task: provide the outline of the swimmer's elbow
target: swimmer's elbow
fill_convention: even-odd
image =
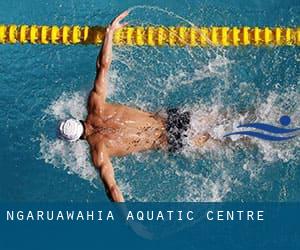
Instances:
[[[98,70],[108,70],[111,64],[111,60],[112,62],[111,58],[110,58],[106,56],[107,57],[102,58],[101,62],[99,64]]]
[[[105,170],[107,167],[104,163],[103,159],[98,156],[100,155],[96,154],[93,154],[92,156],[92,160],[95,168],[99,170],[101,175],[102,175],[104,174],[100,172],[105,172]]]
[[[111,59],[110,59],[106,57],[103,58],[99,60],[100,59],[97,59],[96,64],[96,69],[98,73],[100,70],[104,70],[108,71],[109,68],[111,64]]]

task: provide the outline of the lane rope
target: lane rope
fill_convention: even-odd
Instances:
[[[114,44],[118,45],[137,46],[183,46],[197,47],[214,46],[245,46],[249,45],[256,46],[300,46],[300,27],[188,27],[180,26],[176,27],[172,26],[150,26],[146,27],[138,26],[134,27],[127,27],[115,32],[114,37]],[[13,25],[0,25],[0,44],[15,44],[17,43],[24,44],[28,43],[33,44],[62,44],[66,45],[89,44],[102,44],[105,33],[105,27],[95,26],[60,26]]]

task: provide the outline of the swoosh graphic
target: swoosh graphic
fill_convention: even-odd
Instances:
[[[295,136],[282,137],[274,136],[261,133],[250,131],[241,131],[239,132],[235,132],[224,135],[224,137],[227,137],[233,135],[245,135],[254,137],[265,140],[272,141],[282,141],[291,139],[297,137],[294,135]]]
[[[248,124],[244,124],[237,127],[238,128],[251,128],[260,129],[264,131],[273,133],[278,134],[292,133],[293,132],[300,131],[300,128],[290,129],[276,127],[268,124],[260,123],[250,123]]]

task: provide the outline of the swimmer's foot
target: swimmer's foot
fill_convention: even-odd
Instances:
[[[201,147],[212,137],[207,133],[200,135],[196,137],[193,141],[194,145],[197,147]]]

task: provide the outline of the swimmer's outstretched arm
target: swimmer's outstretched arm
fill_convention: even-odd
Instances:
[[[95,146],[97,147],[93,149],[92,155],[92,159],[95,166],[99,171],[100,177],[105,187],[107,194],[111,201],[118,202],[124,202],[124,199],[122,194],[115,180],[113,167],[106,149],[105,145],[102,143],[101,145]]]
[[[112,50],[113,38],[114,32],[118,29],[122,28],[128,24],[129,23],[119,23],[130,13],[127,11],[125,11],[113,20],[106,30],[104,42],[96,61],[96,76],[94,84],[94,91],[103,98],[103,101],[105,101],[107,93],[107,75],[111,64],[112,58]]]

